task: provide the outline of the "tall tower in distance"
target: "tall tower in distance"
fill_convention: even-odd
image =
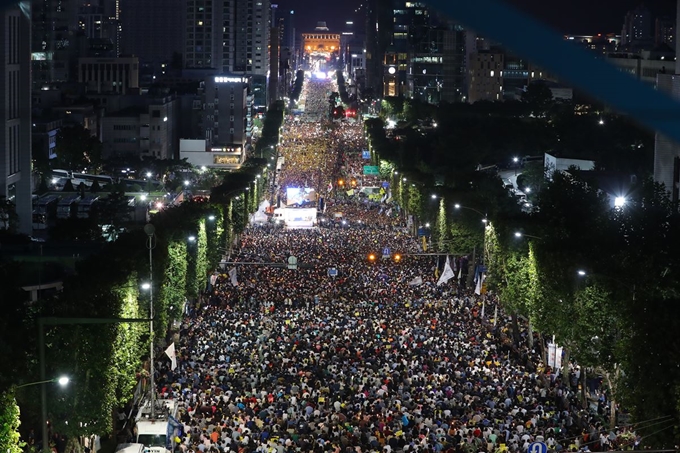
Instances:
[[[31,158],[32,153],[31,138],[31,21],[28,8],[22,12],[21,4],[27,2],[20,2],[19,6],[6,7],[0,10],[0,46],[4,51],[4,56],[0,61],[0,97],[2,105],[0,112],[0,189],[0,195],[15,204],[19,220],[19,232],[29,235],[32,233],[32,209]]]

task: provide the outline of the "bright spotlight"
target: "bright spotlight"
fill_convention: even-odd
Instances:
[[[614,202],[614,206],[617,208],[622,208],[626,203],[626,198],[621,196],[619,196],[615,198]]]
[[[66,376],[61,376],[63,377],[58,378],[57,382],[62,386],[65,386],[70,382],[70,378]]]
[[[141,287],[144,290],[149,290],[151,288],[151,284],[147,282],[146,282],[142,284]]]
[[[515,237],[519,238],[522,237],[522,233],[520,232],[516,232],[514,233]]]
[[[585,276],[586,274],[587,273],[583,270],[578,270],[577,272],[579,276]]]
[[[147,178],[151,178],[152,177],[152,173],[151,172],[147,172],[146,174]]]
[[[196,237],[194,236],[189,236],[188,239],[189,242],[194,242],[196,241]]]

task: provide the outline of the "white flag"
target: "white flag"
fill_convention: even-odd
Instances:
[[[172,342],[165,351],[165,354],[170,358],[171,362],[171,370],[175,370],[177,367],[177,362],[175,348],[174,342]]]
[[[481,295],[482,287],[484,281],[486,277],[486,275],[482,273],[477,279],[477,281],[475,289],[475,294],[480,295]]]
[[[228,274],[230,278],[231,284],[234,286],[238,286],[237,274],[237,270],[234,266],[233,268],[229,270]]]
[[[409,286],[417,286],[422,284],[423,282],[422,277],[419,276],[415,278],[408,283]]]
[[[437,286],[444,284],[449,280],[455,276],[455,275],[450,265],[449,261],[449,257],[447,256],[445,264],[444,269],[437,283]]]

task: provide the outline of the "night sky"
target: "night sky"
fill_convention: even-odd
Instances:
[[[620,33],[626,12],[641,4],[639,0],[507,0],[512,4],[542,20],[562,33],[584,34],[607,33]],[[333,32],[343,32],[345,20],[361,21],[364,17],[354,12],[363,0],[278,0],[279,9],[295,9],[297,33],[312,31],[318,21],[326,21]],[[676,0],[653,0],[645,3],[654,15],[669,15],[675,18],[675,8]],[[451,0],[455,1],[471,1],[469,0]]]

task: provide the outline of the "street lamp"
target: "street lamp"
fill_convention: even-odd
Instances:
[[[186,180],[184,181],[184,185],[188,187],[190,185],[190,181]]]
[[[215,220],[215,216],[213,215],[209,215],[208,218],[208,220],[213,221]]]
[[[144,226],[144,231],[147,235],[146,246],[149,252],[149,277],[150,277],[148,285],[149,297],[149,309],[150,345],[150,359],[149,363],[150,379],[150,393],[151,419],[155,418],[155,390],[154,349],[154,321],[153,286],[153,256],[152,252],[156,245],[155,236],[155,226],[149,223]]]
[[[31,386],[35,385],[39,385],[49,383],[58,383],[61,387],[65,387],[70,382],[70,378],[67,376],[61,376],[61,377],[50,379],[33,382],[22,384],[15,387],[17,389]]]
[[[542,239],[542,238],[537,236],[531,235],[526,234],[518,231],[517,230],[514,234],[516,238],[527,237],[537,239]]]
[[[189,242],[194,242],[196,241],[196,237],[192,235],[193,236],[189,236],[188,239]]]
[[[151,178],[152,177],[152,173],[151,172],[147,172],[146,174],[147,178]]]
[[[142,284],[141,287],[144,290],[149,290],[151,288],[151,284],[147,282],[146,282]]]
[[[623,208],[627,201],[625,197],[621,196],[617,196],[616,198],[615,196],[614,204],[615,208],[619,208],[617,209]]]
[[[437,195],[436,194],[432,194],[431,197],[433,199],[437,199]]]

